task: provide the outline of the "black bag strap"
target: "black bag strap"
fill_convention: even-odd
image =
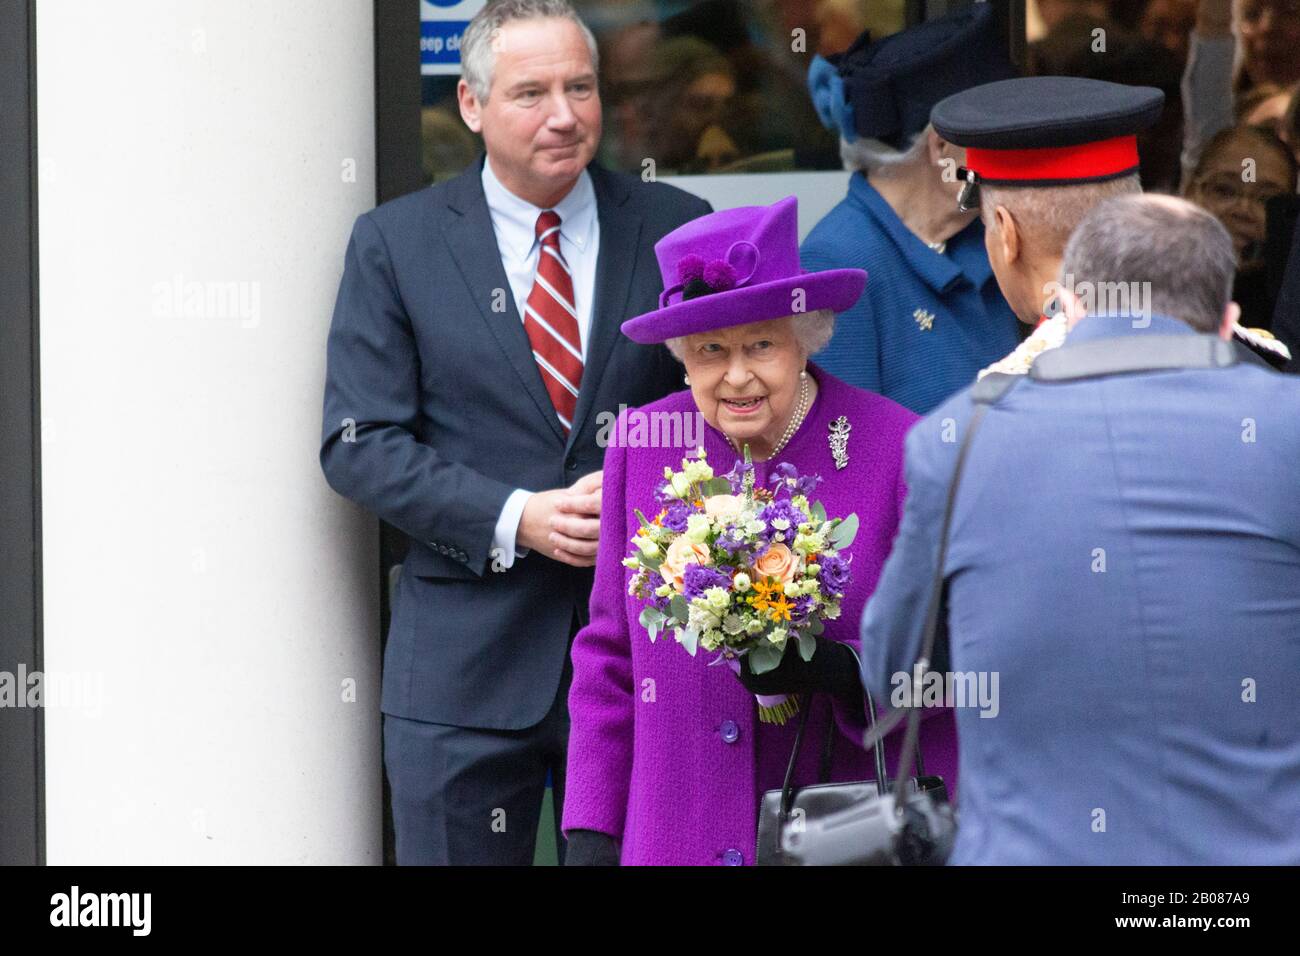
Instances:
[[[792,812],[795,793],[793,785],[797,762],[811,709],[812,695],[808,695],[802,706],[794,744],[783,782],[780,806],[780,819],[783,824],[787,822]],[[829,781],[836,730],[834,712],[828,696],[828,726],[820,763],[819,783],[825,783]],[[875,767],[875,781],[878,794],[883,795],[887,792],[888,784],[883,743],[879,738],[872,748]],[[875,705],[870,693],[864,690],[868,733],[875,727]]]
[[[914,670],[916,684],[912,697],[914,701],[919,696],[920,684],[931,659],[942,599],[948,539],[957,490],[974,434],[988,409],[1024,378],[1020,375],[992,373],[977,381],[971,392],[974,409],[958,452],[947,494],[939,541],[937,559],[931,586],[924,627],[921,651]],[[913,706],[896,709],[869,728],[863,742],[865,747],[875,747],[907,717],[909,725],[899,763],[904,768],[912,758],[909,749],[919,756],[918,728],[912,726],[914,717],[919,724],[920,707]]]

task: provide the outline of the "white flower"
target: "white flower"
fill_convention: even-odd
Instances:
[[[722,629],[726,634],[733,635],[737,635],[745,630],[746,624],[743,618],[738,614],[734,613],[730,613],[723,618],[722,625]]]
[[[711,629],[717,629],[721,623],[719,616],[706,606],[701,605],[701,599],[697,598],[690,603],[687,626],[699,634]]]
[[[781,645],[785,640],[787,636],[787,630],[783,627],[775,626],[767,636],[767,640],[772,644],[777,645]]]
[[[697,543],[702,543],[706,541],[712,531],[711,519],[707,515],[695,513],[688,516],[685,537],[690,541]]]
[[[702,457],[698,459],[685,461],[683,473],[690,483],[712,480],[714,476],[712,468]]]
[[[739,572],[733,579],[733,586],[737,593],[744,593],[748,591],[752,584],[750,577],[745,572]]]
[[[760,620],[756,618],[752,618],[745,624],[745,630],[747,634],[754,635],[760,633],[764,630],[765,624]]]
[[[730,596],[726,590],[719,586],[714,586],[709,588],[704,591],[703,596],[710,608],[716,612],[721,612],[728,608],[731,602]]]
[[[658,557],[661,553],[659,546],[647,536],[637,536],[634,540],[635,544],[644,555],[649,558]]]

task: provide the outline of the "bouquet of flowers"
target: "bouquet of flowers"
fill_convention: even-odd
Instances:
[[[669,630],[693,657],[699,647],[720,653],[711,664],[725,661],[737,674],[744,656],[753,675],[776,669],[792,639],[805,662],[812,658],[824,621],[836,619],[850,579],[849,560],[839,554],[852,543],[858,527],[858,517],[828,518],[821,503],[809,500],[821,477],[801,475],[787,462],[776,467],[767,488],[757,488],[749,448],[728,474],[716,477],[700,447],[695,458],[684,458],[680,472],[665,466],[663,485],[656,490],[657,515],[650,520],[637,508],[639,527],[624,565],[635,570],[628,593],[646,602],[639,619],[652,641]],[[797,712],[797,700],[787,695],[758,695],[760,721],[781,724]]]

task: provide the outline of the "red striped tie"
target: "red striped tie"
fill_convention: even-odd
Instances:
[[[583,368],[579,330],[571,275],[560,249],[560,216],[548,209],[539,215],[535,231],[540,244],[535,282],[525,304],[524,325],[544,383],[566,435],[571,429]]]

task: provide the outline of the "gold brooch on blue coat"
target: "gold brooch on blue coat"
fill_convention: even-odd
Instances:
[[[828,440],[836,469],[840,470],[846,467],[848,463],[847,443],[852,426],[846,416],[841,415],[828,425],[829,433]]]
[[[936,315],[921,308],[917,308],[913,313],[913,317],[922,331],[931,331]]]

